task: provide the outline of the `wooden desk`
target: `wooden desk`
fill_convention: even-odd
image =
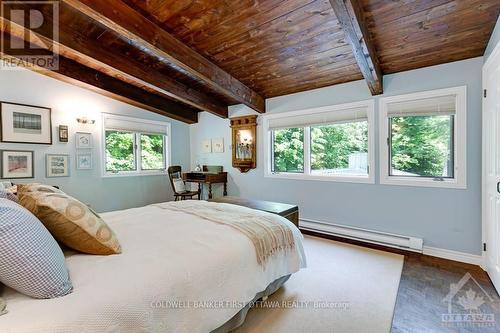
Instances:
[[[299,227],[299,210],[297,205],[295,205],[280,203],[265,201],[246,199],[238,197],[228,196],[224,196],[226,197],[216,198],[210,201],[214,202],[234,204],[258,210],[264,211],[282,216],[288,219],[298,227]]]
[[[208,184],[209,188],[209,199],[212,199],[212,184],[221,183],[224,185],[224,190],[223,195],[227,197],[227,172],[212,173],[210,172],[188,172],[182,174],[182,177],[185,182],[198,183],[198,199],[201,199],[201,184]]]

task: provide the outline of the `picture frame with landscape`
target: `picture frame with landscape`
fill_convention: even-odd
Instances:
[[[63,154],[46,154],[46,174],[47,178],[60,177],[70,177],[70,170],[69,166],[70,160],[69,155]]]
[[[0,151],[1,169],[1,178],[5,179],[34,178],[34,151],[2,150]]]
[[[52,145],[52,132],[51,109],[44,107],[0,101],[0,138],[1,142],[16,143],[43,144]]]
[[[92,154],[90,153],[78,153],[76,157],[76,166],[77,170],[91,170],[92,168]]]

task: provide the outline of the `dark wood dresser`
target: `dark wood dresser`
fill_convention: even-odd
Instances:
[[[224,197],[216,198],[208,201],[215,202],[233,204],[242,206],[275,214],[282,216],[286,218],[292,222],[295,226],[299,227],[299,210],[297,205],[286,204],[266,201],[247,199],[238,197],[230,196],[226,196]]]

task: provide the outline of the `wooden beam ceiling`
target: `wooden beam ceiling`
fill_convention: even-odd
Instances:
[[[181,104],[154,93],[149,92],[134,85],[130,84],[91,68],[85,66],[73,60],[59,55],[59,69],[54,71],[25,64],[29,69],[59,80],[91,90],[111,98],[145,109],[189,124],[196,123],[198,119],[198,110],[186,105]],[[24,40],[23,32],[15,31],[11,36],[9,27],[0,20],[0,26],[6,38]],[[15,55],[5,54],[0,54],[1,57],[8,58],[15,58]],[[27,48],[23,53],[30,52]],[[37,44],[42,47],[43,43]],[[32,38],[30,42],[35,42]]]
[[[146,68],[144,64],[126,55],[111,49],[98,40],[90,38],[80,31],[73,29],[68,19],[74,18],[71,7],[61,4],[61,11],[66,15],[61,15],[59,23],[59,42],[51,41],[52,32],[46,29],[38,29],[36,33],[30,32],[48,45],[58,43],[59,53],[63,56],[81,63],[86,66],[150,91],[157,92],[194,107],[202,111],[207,111],[227,119],[228,113],[227,105],[204,93],[191,88],[154,70]],[[24,34],[25,28],[4,18],[3,20],[8,24],[12,34],[20,36]],[[44,13],[45,20],[51,20],[51,15]]]
[[[164,30],[121,1],[83,0],[61,0],[65,3],[93,19],[120,36],[136,47],[177,69],[201,81],[212,89],[236,100],[259,112],[265,112],[265,103],[264,98],[232,76],[181,42]]]
[[[357,0],[330,0],[333,9],[340,23],[348,41],[352,48],[352,52],[363,75],[368,85],[372,95],[378,95],[383,93],[383,80],[379,62],[370,38],[365,21],[363,12]]]

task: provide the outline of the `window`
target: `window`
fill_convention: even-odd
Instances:
[[[272,171],[275,172],[279,172],[304,173],[304,128],[286,128],[284,129],[277,129],[272,132],[273,140],[273,153],[272,160],[273,158]]]
[[[264,120],[265,144],[267,148],[265,163],[266,177],[319,180],[358,182],[374,183],[374,175],[370,171],[369,165],[373,165],[373,132],[372,128],[373,112],[373,101],[361,102],[265,116]]]
[[[361,121],[359,122],[354,122],[316,126],[311,127],[311,174],[316,175],[343,175],[368,176],[368,121]]]
[[[167,152],[168,134],[170,130],[170,124],[165,122],[159,122],[112,115],[104,113],[103,118],[104,147],[103,145],[104,159],[104,176],[146,175],[159,174],[164,174],[168,163]]]
[[[381,130],[380,134],[381,154],[381,183],[386,184],[443,187],[465,188],[465,123],[466,119],[465,106],[466,87],[459,87],[428,92],[384,98],[380,102],[380,116]]]
[[[141,150],[141,170],[164,170],[166,166],[165,159],[165,148],[164,144],[165,140],[165,136],[158,134],[140,134]]]
[[[105,130],[106,162],[106,171],[114,173],[114,172],[133,171],[137,170],[136,167],[135,144],[135,133],[112,130]]]

